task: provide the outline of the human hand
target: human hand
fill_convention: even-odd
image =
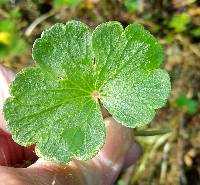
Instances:
[[[6,124],[3,118],[2,109],[4,100],[9,96],[8,89],[9,84],[14,78],[14,73],[0,65],[0,137],[0,179],[1,185],[51,185],[109,185],[113,184],[122,170],[134,163],[138,159],[142,152],[139,144],[133,140],[133,130],[125,127],[118,123],[103,109],[103,115],[106,127],[106,141],[104,146],[97,156],[90,160],[86,161],[82,161],[74,160],[67,164],[61,165],[38,158],[34,152],[34,146],[28,147],[23,147],[16,144],[12,139],[6,128]],[[23,167],[20,165],[24,164],[24,161],[30,161],[34,164],[32,164],[26,168],[13,168],[16,167]]]

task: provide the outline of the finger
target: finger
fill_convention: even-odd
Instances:
[[[114,118],[110,117],[105,119],[106,128],[107,132],[106,131],[107,137],[106,142],[104,147],[97,157],[97,161],[99,161],[101,165],[101,171],[103,178],[103,184],[111,184],[115,181],[121,170],[125,161],[125,158],[129,149],[133,142],[133,133],[132,129],[124,127],[113,119]]]
[[[143,150],[140,144],[135,140],[130,148],[127,153],[125,157],[125,160],[123,165],[123,169],[126,169],[127,168],[136,162],[140,157],[141,155],[142,157],[143,151]]]
[[[85,184],[81,184],[78,177],[77,176],[78,172],[74,171],[74,173],[70,168],[70,172],[74,174],[71,176],[63,171],[59,171],[59,167],[56,169],[52,170],[52,168],[47,170],[44,168],[37,168],[33,169],[29,168],[16,168],[6,167],[0,166],[0,173],[1,185],[65,185],[63,184],[72,185],[87,185]]]

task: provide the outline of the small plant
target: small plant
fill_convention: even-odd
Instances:
[[[0,0],[0,5],[3,5],[9,3],[9,0]]]
[[[27,45],[24,39],[19,35],[19,31],[17,28],[18,18],[21,16],[19,11],[16,9],[12,9],[14,10],[10,11],[7,18],[0,20],[0,61],[12,57],[19,56],[24,53],[27,49]]]
[[[179,14],[181,15],[176,15],[172,17],[170,21],[168,22],[168,26],[169,28],[173,28],[175,32],[180,33],[180,32],[184,32],[187,28],[187,26],[191,21],[191,17],[189,15],[185,14]]]
[[[176,102],[175,102],[178,107],[185,108],[188,113],[191,114],[195,114],[198,110],[197,111],[198,102],[196,100],[188,98],[185,96],[179,96],[176,100]]]
[[[163,60],[163,52],[162,48],[155,38],[139,24],[135,23],[130,25],[124,30],[122,26],[119,22],[107,22],[100,25],[92,32],[88,26],[83,23],[76,21],[71,21],[66,24],[56,24],[48,30],[43,32],[41,37],[34,42],[32,54],[37,67],[30,67],[25,69],[18,73],[15,80],[10,87],[11,97],[6,100],[4,107],[4,116],[7,121],[9,130],[12,134],[14,140],[18,143],[25,146],[36,144],[36,150],[37,154],[45,159],[61,163],[65,163],[70,161],[74,158],[82,160],[90,159],[98,153],[104,145],[105,139],[105,128],[100,109],[99,104],[103,104],[116,120],[123,125],[133,128],[143,126],[151,121],[155,115],[155,110],[165,105],[170,91],[170,78],[166,71],[159,68]]]
[[[137,12],[137,11],[139,8],[141,2],[138,0],[125,0],[123,1],[126,8],[127,8],[128,12],[132,13]]]
[[[54,0],[53,3],[54,8],[59,8],[67,6],[71,7],[75,7],[79,5],[80,5],[82,0]]]

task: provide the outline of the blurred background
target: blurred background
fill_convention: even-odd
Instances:
[[[159,41],[165,49],[165,61],[163,66],[169,73],[171,77],[172,87],[171,95],[166,106],[157,112],[157,116],[148,127],[162,129],[171,128],[172,132],[163,135],[143,137],[137,137],[144,149],[144,153],[137,165],[132,166],[121,174],[115,185],[163,185],[200,185],[200,1],[198,0],[94,0],[9,0],[0,0],[0,63],[10,68],[16,72],[27,66],[34,65],[31,55],[31,51],[32,45],[35,39],[40,36],[41,32],[57,22],[66,22],[73,19],[82,21],[94,28],[99,24],[105,21],[112,20],[120,21],[124,27],[133,22],[138,22],[144,25]]]

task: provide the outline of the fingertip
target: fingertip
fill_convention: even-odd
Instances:
[[[108,118],[104,119],[106,128],[106,139],[105,144],[102,150],[101,151],[105,157],[106,156],[109,160],[110,159],[115,163],[123,159],[129,149],[132,144],[133,140],[133,130],[124,126],[119,123],[112,117],[106,117]]]
[[[125,169],[132,165],[132,164],[136,163],[143,154],[143,149],[139,142],[135,140],[132,145],[128,151],[128,152],[125,157],[125,160],[123,165],[123,169]]]

